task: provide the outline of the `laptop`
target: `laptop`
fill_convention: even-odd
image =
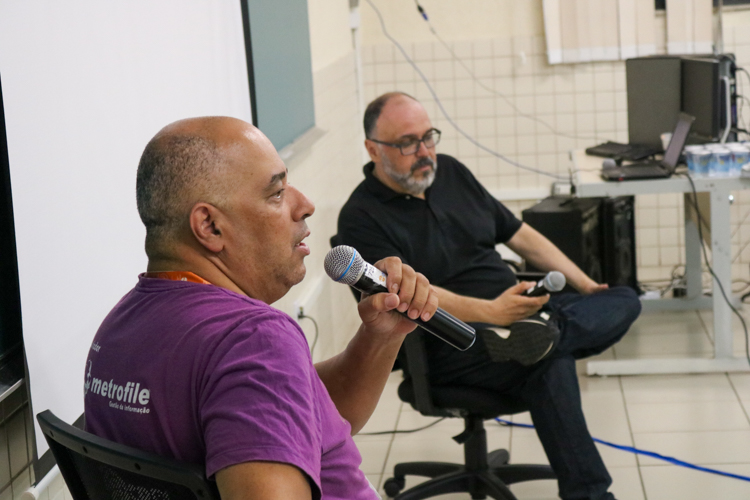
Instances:
[[[610,141],[585,149],[586,154],[619,160],[638,161],[649,157],[661,152],[655,148],[647,146],[643,146],[619,143]]]
[[[679,117],[669,144],[662,160],[658,161],[649,161],[637,163],[633,163],[619,167],[602,170],[601,177],[607,181],[618,181],[644,179],[653,179],[668,178],[674,173],[684,147],[693,122],[695,118],[682,112]]]

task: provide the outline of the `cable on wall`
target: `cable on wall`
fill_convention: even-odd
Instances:
[[[519,116],[530,120],[536,122],[550,130],[553,135],[574,139],[580,139],[594,141],[598,141],[597,137],[578,136],[561,132],[545,121],[533,115],[524,112],[516,106],[514,102],[504,94],[484,84],[466,64],[462,59],[457,56],[449,44],[441,37],[432,24],[424,8],[415,0],[418,11],[427,24],[431,32],[443,46],[451,55],[454,60],[459,63],[462,67],[476,83],[489,92],[501,97],[516,113]]]
[[[567,176],[549,173],[540,169],[521,164],[485,146],[472,137],[459,126],[447,112],[429,81],[416,63],[412,60],[398,41],[390,35],[386,27],[382,14],[371,0],[365,0],[370,7],[374,10],[379,20],[384,36],[396,46],[409,64],[413,67],[425,84],[444,117],[455,130],[480,149],[505,162],[518,168],[556,179],[557,180],[568,180]]]
[[[315,332],[313,341],[310,349],[311,357],[312,357],[315,348],[318,340],[319,334],[319,330],[317,322],[314,318],[303,313],[298,315],[297,319],[299,320],[304,319],[308,319],[312,321],[314,326]]]

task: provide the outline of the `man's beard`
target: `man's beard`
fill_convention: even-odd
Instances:
[[[422,195],[431,185],[434,181],[437,168],[437,163],[430,157],[423,157],[416,161],[411,167],[410,172],[402,174],[396,170],[395,166],[386,155],[381,155],[383,168],[384,172],[407,193],[416,196]],[[431,170],[420,179],[414,178],[414,172],[418,169],[425,166],[432,166]]]

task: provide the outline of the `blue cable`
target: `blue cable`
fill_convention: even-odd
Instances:
[[[634,447],[620,445],[592,437],[593,441],[619,450],[626,451],[636,454],[644,455],[676,465],[687,468],[750,482],[750,477],[726,472],[718,470],[700,466],[671,457],[648,451],[638,449]],[[502,425],[534,429],[534,425],[517,423],[499,418],[494,419]]]

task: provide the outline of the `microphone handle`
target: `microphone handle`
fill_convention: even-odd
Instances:
[[[459,350],[464,351],[473,345],[476,337],[475,329],[451,315],[439,307],[431,319],[425,322],[420,318],[415,320],[408,317],[406,313],[398,312],[411,321],[416,323],[425,330]],[[372,294],[384,292],[388,291],[386,287],[370,278],[366,272],[352,287],[364,293]]]
[[[545,295],[550,293],[544,285],[544,278],[538,282],[531,288],[525,291],[522,295],[529,297],[536,297]]]

